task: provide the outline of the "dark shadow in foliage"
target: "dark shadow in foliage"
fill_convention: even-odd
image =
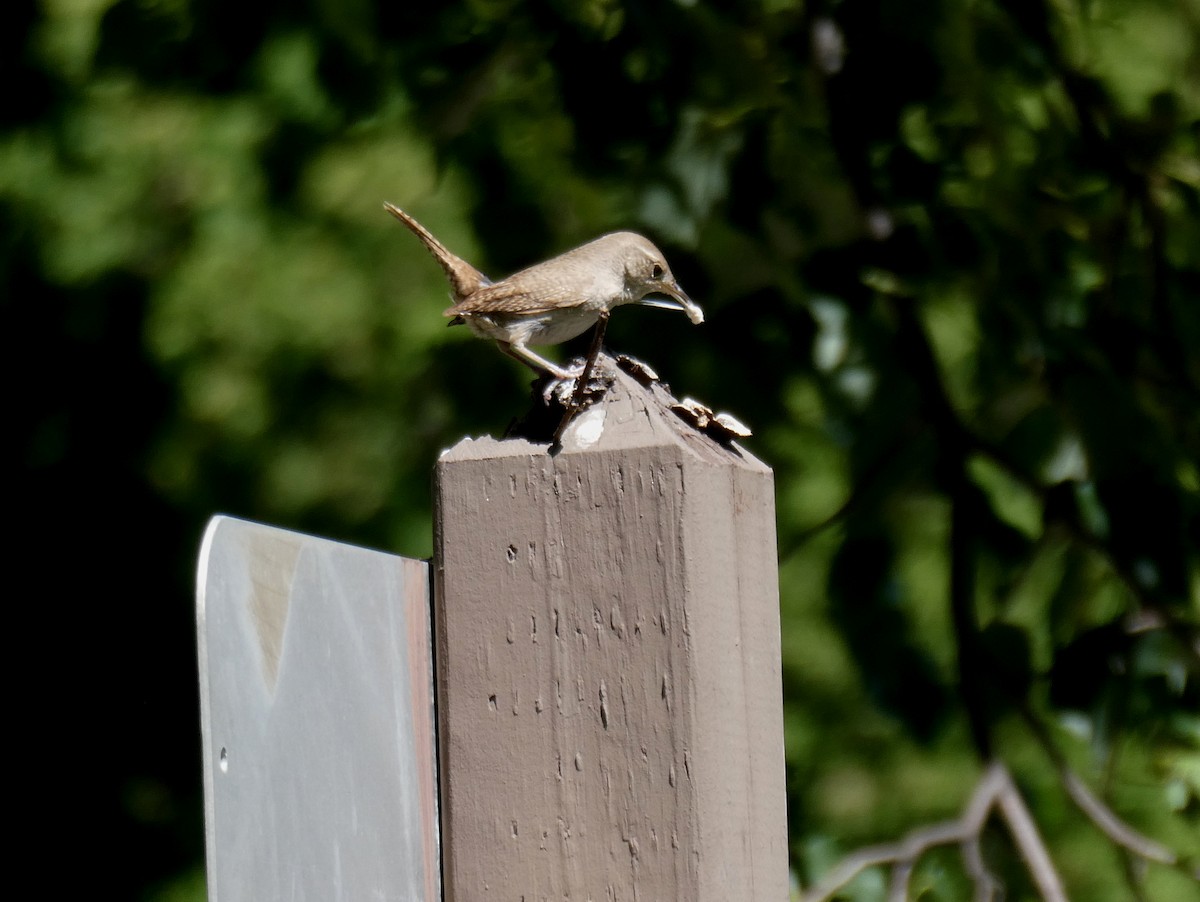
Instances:
[[[3,103],[0,103],[0,128],[32,123],[45,116],[49,116],[62,98],[59,87],[46,71],[35,50],[35,45],[29,40],[39,22],[38,4],[30,0],[11,0],[0,5],[0,83],[6,86]]]
[[[245,86],[247,67],[252,64],[269,32],[288,25],[289,17],[271,3],[248,3],[241,0],[200,0],[186,4],[145,3],[138,0],[120,0],[107,10],[101,23],[96,59],[97,68],[129,69],[146,82],[160,87],[175,85],[222,95]]]
[[[930,741],[944,722],[948,711],[948,695],[929,656],[912,641],[910,625],[904,611],[905,601],[893,576],[894,548],[886,536],[853,536],[844,542],[834,561],[829,578],[830,616],[842,633],[861,671],[867,691],[880,707],[900,717],[914,737],[924,742]]]
[[[51,287],[36,268],[37,252],[28,222],[0,204],[0,271],[5,288],[2,317],[20,347],[6,357],[9,387],[7,456],[19,474],[9,493],[24,545],[15,562],[11,636],[23,637],[21,690],[11,695],[16,720],[22,727],[25,788],[36,793],[21,822],[29,835],[74,837],[70,871],[118,898],[138,898],[147,885],[170,878],[197,861],[202,852],[198,774],[200,766],[193,613],[189,604],[193,566],[177,550],[197,547],[199,523],[169,509],[142,471],[149,449],[173,399],[161,375],[140,353],[148,289],[140,278],[114,272],[80,289]],[[71,875],[54,875],[55,887],[70,886]]]
[[[305,170],[314,156],[324,145],[328,138],[324,131],[307,123],[284,121],[279,123],[261,147],[258,155],[270,197],[274,203],[285,207],[290,204]]]
[[[1032,648],[1028,632],[1020,626],[996,620],[989,623],[980,630],[978,646],[983,656],[983,665],[988,673],[985,698],[990,721],[995,722],[1003,715],[1027,699],[1035,678],[1032,665]]]
[[[1120,622],[1111,622],[1080,633],[1064,646],[1056,650],[1050,674],[1050,701],[1056,708],[1083,711],[1091,710],[1110,689],[1114,678],[1128,674],[1130,667],[1130,656],[1134,639]]]

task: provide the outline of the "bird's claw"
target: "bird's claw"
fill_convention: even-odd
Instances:
[[[588,367],[586,358],[578,358],[557,373],[551,373],[542,390],[543,401],[548,407],[553,400],[566,409],[578,406],[586,406],[586,399],[590,396],[603,391],[611,380],[605,378],[594,365],[585,385],[580,385],[580,380]]]
[[[549,406],[553,400],[557,400],[564,407],[568,404],[575,390],[576,381],[580,372],[574,375],[552,376],[542,388],[542,396],[544,404]]]

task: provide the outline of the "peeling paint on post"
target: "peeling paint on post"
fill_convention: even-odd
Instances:
[[[616,380],[602,403],[583,413],[565,434],[560,455],[521,440],[465,440],[441,456],[436,473],[435,628],[443,816],[443,874],[447,902],[489,899],[784,901],[788,888],[777,572],[772,473],[748,453],[704,437],[670,411],[666,393],[609,367]]]

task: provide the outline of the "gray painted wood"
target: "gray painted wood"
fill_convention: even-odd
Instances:
[[[440,900],[427,564],[226,517],[211,520],[201,549],[197,596],[209,897],[214,902],[278,900]]]
[[[435,597],[445,890],[447,900],[687,900],[693,902],[784,901],[788,891],[778,594],[772,472],[745,451],[716,444],[674,416],[662,386],[644,387],[603,362],[616,381],[603,403],[584,413],[567,431],[558,457],[522,440],[466,440],[443,454],[436,468]]]

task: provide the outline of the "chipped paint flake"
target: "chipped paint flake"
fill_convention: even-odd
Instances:
[[[603,434],[607,415],[607,409],[600,404],[589,408],[579,415],[571,424],[570,431],[573,445],[580,450],[586,449],[597,443]]]

